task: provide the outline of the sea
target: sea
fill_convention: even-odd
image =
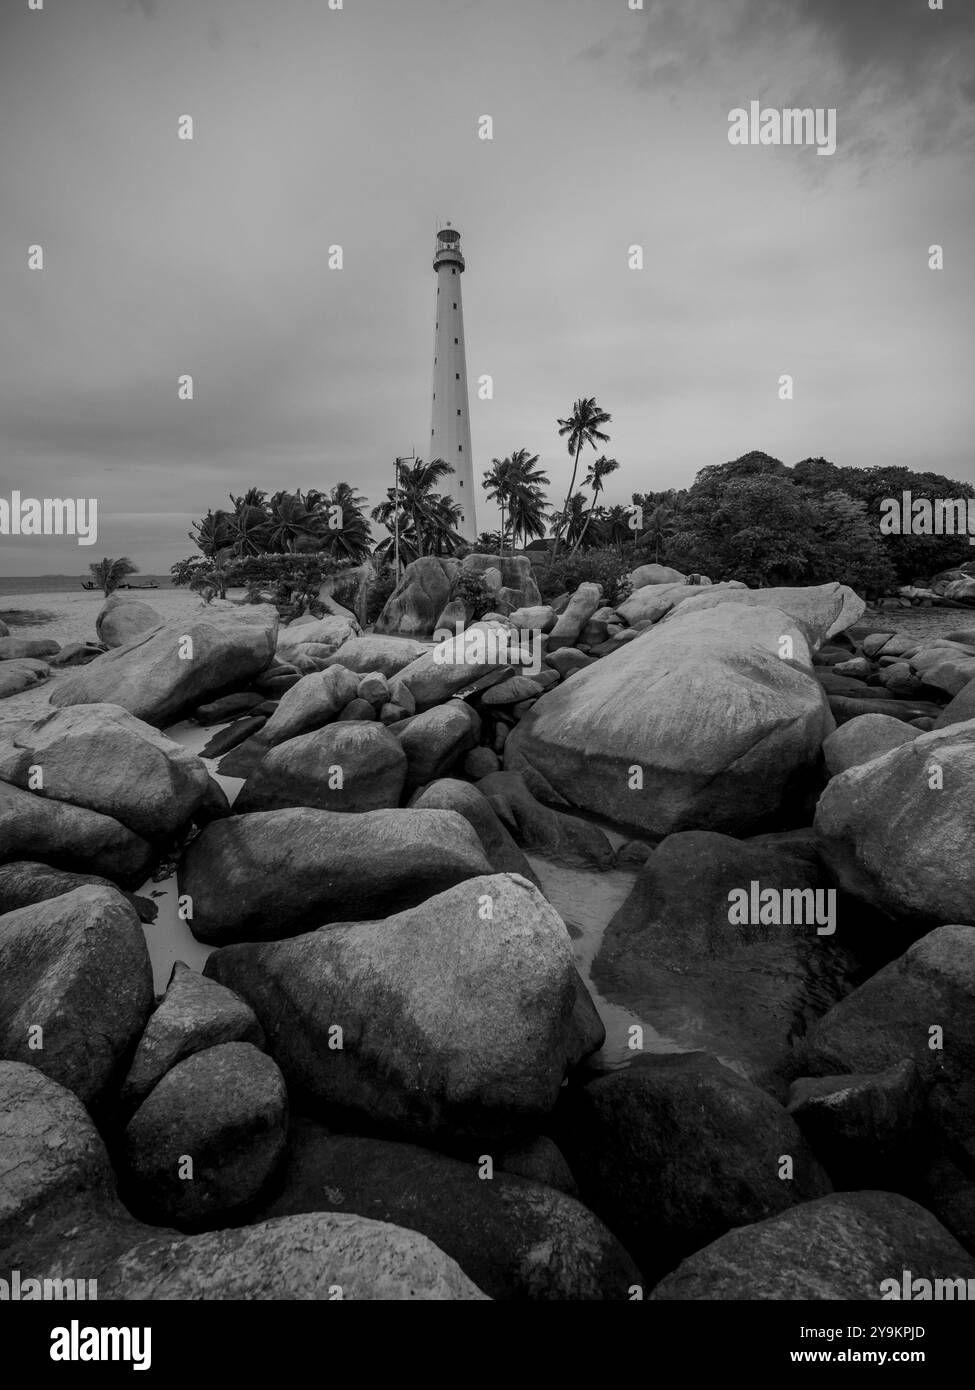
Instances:
[[[90,575],[66,575],[0,576],[0,597],[21,594],[67,592],[82,588]],[[173,589],[171,575],[139,574],[131,576],[133,585],[140,586],[155,582],[160,589]]]

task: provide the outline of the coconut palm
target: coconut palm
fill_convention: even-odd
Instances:
[[[533,537],[542,538],[545,533],[548,510],[542,488],[549,485],[549,477],[537,467],[538,455],[531,455],[523,448],[512,455],[509,479],[509,507],[511,526],[515,540],[520,534],[524,546]]]
[[[279,491],[272,496],[268,504],[268,527],[266,539],[267,549],[273,553],[294,553],[302,542],[306,549],[320,549],[320,517],[308,505],[299,488],[296,492]]]
[[[501,539],[501,546],[499,553],[503,555],[503,549],[506,526],[505,514],[509,504],[512,469],[512,459],[510,456],[500,460],[496,458],[492,459],[492,467],[483,474],[482,486],[487,493],[488,500],[496,502],[499,507],[501,519],[500,535]]]
[[[568,505],[563,511],[552,513],[552,522],[556,529],[556,536],[563,535],[568,544],[577,543],[584,530],[587,519],[586,500],[583,493],[577,491],[568,501]]]
[[[321,532],[322,546],[334,559],[360,564],[370,555],[371,528],[362,508],[367,499],[358,493],[348,483],[340,482],[333,487],[328,495],[314,494],[317,499],[320,495],[324,499],[321,506],[327,520]],[[341,509],[341,525],[336,527],[331,524],[336,506]]]
[[[584,481],[584,486],[593,488],[593,497],[586,523],[580,535],[572,549],[572,554],[579,548],[589,527],[593,512],[595,508],[606,477],[618,470],[620,464],[614,459],[609,459],[604,456],[599,456],[590,466]]]
[[[193,523],[194,529],[189,536],[207,558],[213,559],[222,551],[228,551],[232,549],[236,537],[230,514],[221,508],[215,512],[211,510],[198,522]]]
[[[578,398],[569,417],[558,420],[559,435],[566,438],[568,453],[574,456],[573,470],[562,513],[556,514],[569,517],[575,486],[580,453],[585,445],[595,449],[597,443],[607,443],[610,437],[600,428],[610,422],[612,417],[598,406],[595,398]],[[553,559],[557,556],[562,532],[558,527],[555,532],[555,543],[553,549]]]
[[[101,586],[106,597],[112,593],[131,574],[138,573],[138,566],[127,557],[122,557],[117,559],[105,558],[98,562],[92,562],[89,566],[90,573],[97,584]]]
[[[393,532],[398,518],[401,553],[405,536],[409,535],[415,559],[429,553],[451,553],[462,540],[456,529],[460,519],[461,507],[448,495],[442,495],[435,490],[438,483],[455,469],[441,458],[426,462],[418,459],[404,461],[398,465],[398,485],[387,490],[387,500],[372,510],[372,517]],[[385,553],[390,547],[383,541],[376,553]]]

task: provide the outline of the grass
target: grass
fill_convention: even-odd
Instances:
[[[12,629],[17,627],[36,626],[58,621],[58,614],[47,610],[31,610],[12,609],[8,610],[0,610],[0,620]]]

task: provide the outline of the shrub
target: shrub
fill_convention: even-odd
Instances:
[[[396,588],[397,581],[394,566],[385,566],[378,571],[374,581],[369,590],[366,608],[366,625],[374,625],[378,619],[386,603]]]
[[[595,582],[601,585],[605,604],[610,607],[622,603],[632,590],[627,577],[633,562],[629,557],[621,557],[618,551],[612,548],[600,548],[559,557],[553,562],[533,564],[534,573],[543,601],[547,602],[564,592],[573,591],[583,582]]]

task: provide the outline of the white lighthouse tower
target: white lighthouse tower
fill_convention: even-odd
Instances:
[[[467,381],[461,281],[465,265],[460,243],[460,233],[449,224],[437,234],[433,267],[437,276],[436,322],[430,443],[427,453],[428,460],[440,458],[452,465],[455,473],[444,480],[444,488],[462,508],[464,514],[457,528],[466,541],[473,542],[477,534],[475,513],[476,507]]]

